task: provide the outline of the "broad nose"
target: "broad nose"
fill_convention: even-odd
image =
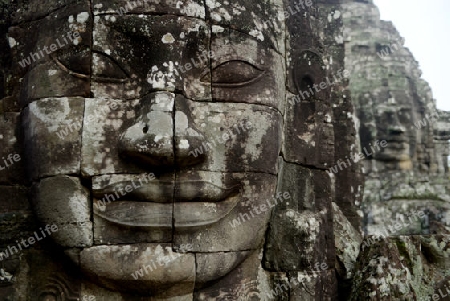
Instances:
[[[390,126],[388,129],[390,135],[397,136],[403,135],[406,131],[406,129],[405,127],[400,125],[401,124],[395,124],[397,125]]]
[[[120,156],[124,159],[135,163],[161,167],[187,166],[204,162],[206,154],[199,156],[192,156],[192,150],[201,147],[205,141],[204,135],[194,128],[189,119],[189,112],[175,110],[181,105],[175,105],[184,101],[184,97],[164,91],[149,94],[142,99],[140,111],[133,124],[129,127],[120,135],[118,148]]]
[[[390,135],[397,136],[403,135],[406,131],[406,130],[405,126],[402,125],[397,115],[398,114],[394,114],[393,119],[393,124],[389,125],[388,126],[388,132]]]

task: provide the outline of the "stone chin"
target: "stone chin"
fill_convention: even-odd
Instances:
[[[95,282],[107,288],[113,289],[121,292],[148,296],[169,297],[180,296],[191,294],[195,288],[201,287],[211,281],[216,280],[224,276],[234,269],[252,253],[251,251],[206,253],[197,254],[173,252],[170,244],[145,243],[116,246],[96,246],[83,249],[80,253],[79,258],[82,271]],[[65,252],[71,257],[71,252]]]
[[[386,148],[381,149],[381,152],[379,151],[374,152],[374,157],[376,160],[385,161],[401,161],[410,160],[410,146],[409,142],[396,142],[390,141],[392,142],[388,142],[388,144]]]

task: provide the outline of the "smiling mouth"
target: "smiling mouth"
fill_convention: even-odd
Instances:
[[[236,195],[240,192],[241,185],[234,185],[228,188],[219,186],[207,181],[162,181],[154,180],[147,183],[136,184],[131,181],[121,181],[102,188],[93,188],[94,202],[94,214],[110,222],[121,226],[151,228],[170,228],[174,226],[179,229],[206,226],[217,222],[227,216],[236,205],[239,199]],[[135,188],[128,193],[124,192],[126,186]],[[117,191],[123,190],[121,194]]]
[[[408,138],[406,137],[391,137],[386,139],[385,138],[386,142],[391,143],[405,143],[409,142]]]

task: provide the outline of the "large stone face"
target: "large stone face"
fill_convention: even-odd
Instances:
[[[8,140],[1,155],[16,151],[24,154],[26,165],[0,175],[0,183],[6,194],[0,198],[0,215],[5,230],[12,230],[0,241],[4,251],[47,225],[57,224],[58,230],[44,241],[20,250],[6,260],[0,271],[0,296],[17,300],[56,300],[62,294],[69,300],[174,300],[336,300],[342,288],[340,280],[348,282],[354,273],[354,264],[359,238],[354,238],[350,248],[344,246],[345,239],[358,233],[359,222],[355,207],[362,193],[359,167],[356,163],[337,176],[328,170],[339,160],[354,153],[357,140],[354,115],[344,67],[343,20],[339,1],[237,1],[69,1],[30,1],[8,5],[8,10],[17,12],[4,22],[10,48],[2,58],[10,57],[11,64],[5,67],[6,88],[0,106],[10,120],[0,123],[0,139]],[[29,195],[30,206],[19,207]],[[448,134],[442,129],[435,135],[442,137]],[[16,197],[16,203],[6,204],[10,197]]]

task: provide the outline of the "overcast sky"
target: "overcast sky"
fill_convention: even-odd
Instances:
[[[446,75],[450,72],[450,61],[449,57],[450,49],[450,0],[374,0],[374,3],[379,7],[381,15],[381,19],[392,21],[401,35],[405,38],[405,46],[409,48],[419,63],[422,71],[422,78],[429,82],[433,92],[434,97],[437,101],[437,108],[450,111],[450,76]]]

